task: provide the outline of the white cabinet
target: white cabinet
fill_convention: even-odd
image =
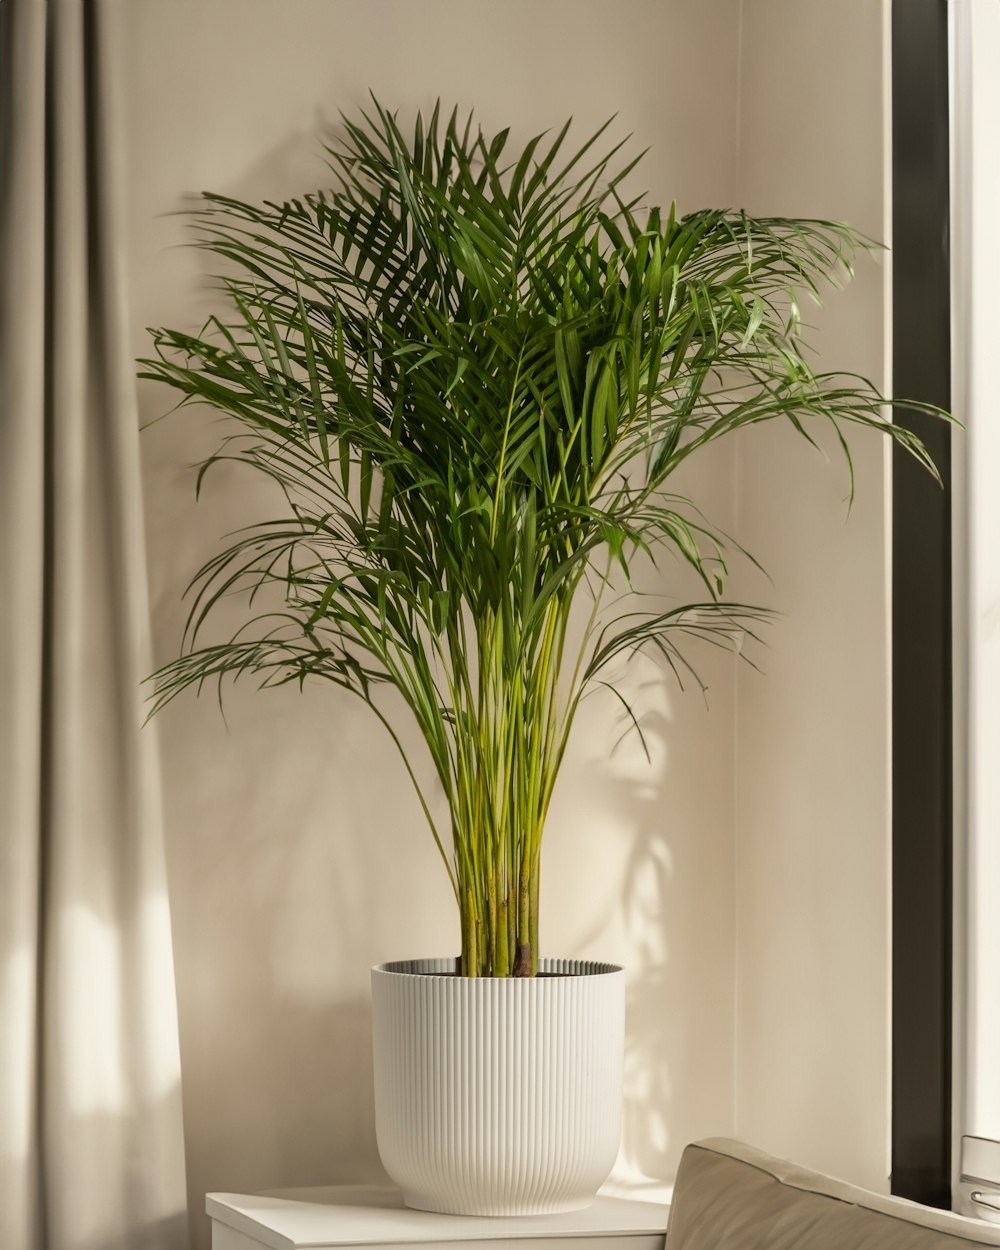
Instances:
[[[352,1245],[378,1250],[403,1250],[418,1246],[441,1246],[449,1250],[487,1250],[491,1245],[518,1250],[568,1250],[579,1246],[591,1250],[663,1250],[668,1209],[666,1204],[600,1196],[589,1209],[560,1215],[494,1218],[439,1215],[407,1209],[395,1189],[367,1186],[342,1186],[278,1191],[266,1195],[209,1194],[205,1205],[212,1222],[212,1250],[331,1250]]]

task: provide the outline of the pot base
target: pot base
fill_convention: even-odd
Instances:
[[[564,1203],[554,1203],[548,1202],[531,1206],[515,1205],[484,1209],[479,1205],[474,1209],[467,1209],[464,1205],[452,1206],[447,1204],[433,1203],[422,1198],[404,1193],[403,1198],[404,1205],[410,1209],[443,1215],[466,1216],[489,1218],[524,1217],[563,1214],[584,1210],[593,1205],[594,1196],[582,1201],[572,1201]]]

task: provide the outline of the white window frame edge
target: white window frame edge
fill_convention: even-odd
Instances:
[[[1000,203],[1000,167],[989,132],[1000,129],[1000,0],[949,0],[951,139],[952,408],[967,427],[953,434],[954,718],[953,1159],[955,1207],[971,1215],[960,1180],[962,1135],[1000,1138],[1000,997],[993,987],[1000,983],[1000,410],[1000,384],[992,380],[1000,365],[1000,312],[984,272],[1000,275],[1000,242],[991,236],[990,221]],[[986,71],[993,50],[993,71]]]

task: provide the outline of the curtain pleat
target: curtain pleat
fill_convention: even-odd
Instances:
[[[118,0],[1,0],[0,5],[0,778],[0,1246],[5,1250],[174,1250],[187,1244],[177,1025],[154,731],[145,727],[141,680],[151,667],[137,422],[127,317],[116,63]]]

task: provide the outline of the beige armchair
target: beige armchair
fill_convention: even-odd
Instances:
[[[676,1181],[666,1241],[666,1250],[957,1250],[1000,1245],[1000,1227],[894,1198],[878,1195],[781,1160],[731,1139],[711,1139],[690,1145],[685,1150]]]

